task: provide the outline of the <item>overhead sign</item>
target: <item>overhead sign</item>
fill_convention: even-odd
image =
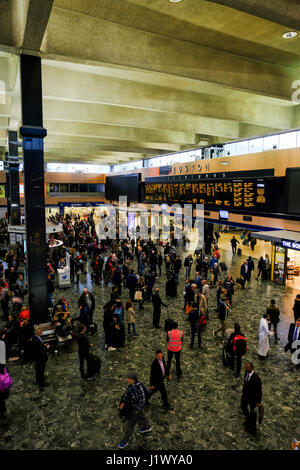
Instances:
[[[281,246],[286,248],[291,249],[298,251],[300,251],[300,241],[284,240],[281,241]]]

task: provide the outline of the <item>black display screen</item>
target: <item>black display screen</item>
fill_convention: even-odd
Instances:
[[[286,170],[286,176],[287,180],[286,185],[286,190],[287,210],[289,214],[300,214],[300,168],[290,168]]]
[[[120,196],[127,196],[127,202],[136,202],[140,201],[139,192],[139,188],[140,174],[134,174],[132,175],[118,175],[114,176],[106,177],[105,192],[105,199],[113,201],[118,201]]]
[[[269,180],[266,178],[248,178],[246,179],[226,179],[210,180],[184,183],[179,182],[171,183],[145,183],[145,202],[193,203],[204,204],[206,209],[234,209],[248,211],[261,211],[261,212],[278,209],[278,213],[281,208],[274,208],[275,197],[273,197],[273,193],[278,193],[279,188],[282,188],[282,178],[272,178]]]

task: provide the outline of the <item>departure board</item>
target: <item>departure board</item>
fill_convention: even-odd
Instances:
[[[207,207],[214,208],[257,210],[265,210],[267,204],[266,181],[261,179],[247,179],[233,180],[214,180],[185,183],[145,183],[145,201],[153,202],[186,203],[196,203],[203,204]]]

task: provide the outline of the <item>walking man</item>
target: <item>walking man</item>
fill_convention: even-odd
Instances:
[[[121,411],[124,408],[125,404],[131,406],[131,413],[129,417],[128,424],[125,433],[124,437],[120,443],[118,444],[118,448],[122,449],[127,447],[129,439],[132,433],[136,423],[138,422],[139,426],[138,432],[142,434],[145,433],[150,432],[152,429],[148,421],[143,413],[143,408],[146,402],[146,398],[144,388],[142,384],[138,379],[137,373],[133,372],[129,372],[127,376],[128,380],[128,386],[121,402],[120,407]]]
[[[262,392],[262,385],[260,377],[254,372],[254,367],[252,363],[246,361],[245,368],[245,376],[243,388],[242,393],[241,403],[241,407],[247,419],[244,423],[246,430],[255,435],[256,429],[256,424],[257,414],[256,408],[261,408]]]
[[[164,379],[166,376],[166,367],[164,357],[162,351],[158,349],[156,352],[156,357],[152,363],[151,367],[150,380],[150,385],[151,389],[149,392],[149,398],[158,391],[160,392],[163,403],[165,409],[170,410],[174,409],[169,405],[166,388],[164,383]]]

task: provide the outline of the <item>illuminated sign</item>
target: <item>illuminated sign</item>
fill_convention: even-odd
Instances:
[[[282,247],[288,248],[291,249],[298,251],[300,251],[300,241],[282,240],[281,243]]]
[[[264,183],[257,183],[257,180],[251,179],[211,180],[207,179],[206,181],[201,180],[197,182],[177,182],[145,183],[145,201],[158,201],[165,202],[198,203],[212,208],[227,209],[263,210],[266,208],[267,198],[266,188]]]

